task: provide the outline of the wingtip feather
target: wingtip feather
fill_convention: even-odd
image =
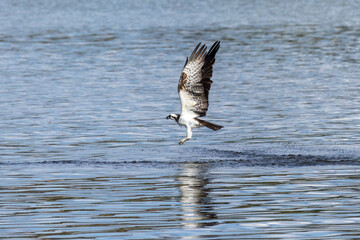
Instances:
[[[200,41],[193,51],[189,59],[192,60],[197,52],[198,48],[201,46],[201,42]]]

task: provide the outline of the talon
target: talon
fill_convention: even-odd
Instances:
[[[187,138],[183,139],[179,142],[180,145],[184,144],[185,141],[190,140]]]

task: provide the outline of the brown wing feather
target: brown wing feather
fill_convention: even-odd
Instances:
[[[220,41],[216,41],[212,46],[208,52],[206,52],[206,46],[199,43],[195,48],[190,57],[186,59],[185,65],[181,74],[178,86],[178,91],[180,96],[182,107],[182,111],[190,111],[194,113],[198,116],[205,116],[208,108],[208,97],[212,82],[211,77],[212,77],[213,69],[212,67],[215,62],[215,56],[220,46]]]

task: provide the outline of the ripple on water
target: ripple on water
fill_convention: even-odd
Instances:
[[[160,237],[208,237],[216,239],[230,238],[234,236],[248,238],[254,237],[259,238],[265,237],[284,238],[290,237],[306,238],[310,236],[345,238],[359,233],[356,227],[359,223],[360,219],[356,211],[360,200],[358,196],[359,172],[351,167],[308,167],[292,168],[216,167],[203,163],[183,163],[175,168],[160,168],[145,166],[77,166],[61,165],[43,166],[39,168],[19,168],[19,166],[6,166],[1,169],[1,201],[0,228],[5,235],[17,238],[46,237],[77,238],[127,237],[136,236],[140,239],[145,239],[149,236]]]
[[[0,5],[0,134],[0,236],[7,239],[202,239],[265,239],[356,239],[359,235],[359,147],[359,70],[359,4],[355,1],[283,1],[223,1],[220,5],[210,1],[105,1],[23,1],[20,5],[17,1],[1,0]],[[208,45],[217,40],[222,40],[215,65],[207,119],[225,126],[221,131],[211,132],[206,129],[195,129],[192,140],[183,147],[176,143],[185,135],[185,129],[164,119],[168,114],[181,111],[176,89],[181,67],[194,46],[200,41]]]

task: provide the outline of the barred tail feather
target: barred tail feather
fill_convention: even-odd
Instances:
[[[224,127],[222,126],[208,122],[197,118],[195,118],[200,124],[215,131],[216,131],[220,129]]]

